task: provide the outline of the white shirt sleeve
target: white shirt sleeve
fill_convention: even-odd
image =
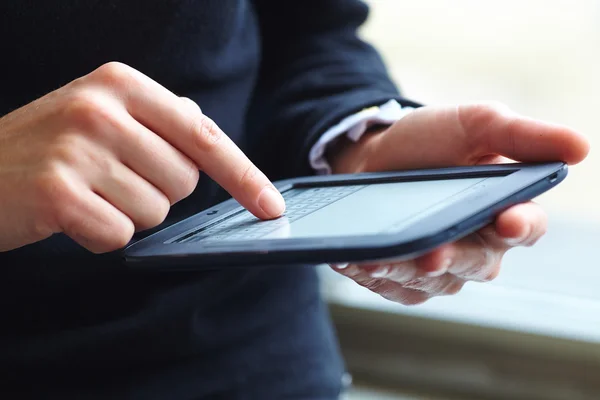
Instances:
[[[309,158],[310,164],[317,174],[322,175],[331,174],[331,168],[325,158],[326,150],[328,146],[342,135],[346,135],[351,141],[357,142],[370,126],[377,124],[390,125],[399,120],[414,109],[411,107],[402,107],[396,100],[391,100],[380,106],[376,106],[364,109],[357,113],[345,118],[338,124],[331,128],[323,134],[311,149],[309,153]]]

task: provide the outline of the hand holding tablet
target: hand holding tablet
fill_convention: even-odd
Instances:
[[[342,143],[328,154],[334,171],[343,175],[303,178],[276,184],[286,198],[288,210],[283,217],[273,221],[256,221],[232,200],[207,211],[211,216],[202,213],[131,246],[124,254],[131,266],[171,269],[208,268],[220,266],[308,263],[352,264],[339,271],[384,296],[403,303],[419,303],[432,296],[456,292],[468,280],[486,281],[497,275],[502,255],[511,247],[531,244],[542,236],[546,228],[546,216],[539,207],[528,201],[559,183],[566,175],[566,164],[576,164],[586,157],[590,145],[581,135],[567,128],[522,117],[503,108],[487,105],[452,107],[424,107],[411,113],[390,127],[366,135],[357,143]],[[317,208],[306,204],[306,200],[320,202]],[[506,162],[510,165],[486,165]],[[527,162],[516,165],[513,160]]]

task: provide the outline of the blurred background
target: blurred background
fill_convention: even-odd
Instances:
[[[556,189],[538,198],[550,215],[550,231],[535,248],[515,250],[507,256],[501,276],[491,284],[468,284],[458,296],[433,300],[422,306],[406,307],[390,303],[323,267],[323,289],[329,300],[342,345],[355,386],[348,398],[393,399],[600,399],[600,264],[594,251],[600,244],[600,158],[594,148],[600,136],[600,78],[600,1],[592,0],[368,0],[372,13],[361,34],[381,51],[392,74],[407,97],[426,104],[453,103],[486,100],[502,101],[520,113],[574,127],[589,136],[593,148],[587,161],[571,169],[568,179]]]

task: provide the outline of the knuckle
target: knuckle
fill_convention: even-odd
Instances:
[[[448,295],[455,294],[455,290],[457,286],[457,283],[458,279],[454,277],[449,276],[445,279],[441,279],[437,288],[437,293],[440,295]]]
[[[199,171],[195,164],[191,164],[187,167],[187,171],[183,175],[182,181],[179,187],[181,192],[173,198],[173,203],[188,197],[192,194],[197,186],[199,179]]]
[[[64,165],[56,160],[46,164],[45,171],[37,176],[34,185],[37,189],[37,194],[41,200],[43,200],[46,205],[50,207],[62,209],[62,204],[68,204],[76,199],[76,194],[71,185],[71,178],[68,174]]]
[[[252,183],[259,172],[258,168],[253,164],[250,161],[249,164],[245,167],[244,171],[240,177],[238,181],[238,186],[242,188],[249,187]]]
[[[36,176],[33,180],[33,184],[35,197],[38,201],[40,206],[39,211],[34,228],[35,234],[44,235],[49,229],[53,232],[59,231],[68,209],[67,205],[72,204],[77,200],[75,192],[70,187],[67,181],[67,178],[63,176],[58,167],[53,167]]]
[[[493,260],[492,260],[484,264],[481,264],[470,269],[463,274],[457,277],[461,279],[466,280],[477,282],[489,282],[493,280],[498,276],[500,269],[500,260],[494,256]]]
[[[64,135],[57,139],[57,141],[47,148],[45,156],[49,159],[49,165],[48,167],[50,171],[60,176],[61,171],[57,164],[74,166],[78,164],[79,162],[82,145],[80,138],[75,135],[69,135]]]
[[[47,219],[47,217],[42,218],[37,218],[33,223],[30,228],[30,232],[33,237],[40,238],[44,239],[49,237],[54,233],[59,231],[57,226]]]
[[[431,298],[427,294],[412,290],[408,290],[402,293],[393,293],[383,297],[406,306],[414,306],[422,304],[429,300]]]
[[[526,241],[524,245],[527,247],[531,247],[535,245],[546,235],[547,231],[547,225],[543,224],[545,225],[536,228],[535,236],[534,234],[530,239]]]
[[[458,275],[458,277],[473,281],[477,281],[481,282],[485,280],[488,274],[490,267],[490,263],[478,262],[471,265],[470,268],[463,273]]]
[[[430,295],[437,295],[443,293],[445,289],[448,284],[448,276],[441,276],[443,277],[431,278],[417,278],[409,281],[403,284],[404,287],[413,290],[426,293]]]
[[[111,225],[107,231],[102,243],[96,244],[90,250],[96,254],[113,251],[126,247],[131,240],[135,232],[134,224],[129,220],[124,220],[122,221],[111,221]]]
[[[479,252],[480,256],[475,258],[473,262],[468,271],[470,275],[477,275],[481,273],[481,271],[485,271],[491,264],[494,257],[491,255],[491,251],[485,251]]]
[[[500,265],[496,265],[498,266],[494,266],[486,275],[483,279],[482,281],[485,282],[490,282],[494,280],[499,276],[501,268],[500,269]]]
[[[118,182],[122,182],[123,165],[120,160],[113,157],[107,157],[101,152],[91,152],[88,156],[90,164],[94,166],[97,171],[102,171],[102,176],[108,181],[117,183]]]
[[[167,197],[167,202],[172,205],[186,198],[192,194],[196,188],[200,178],[200,173],[197,166],[193,162],[183,163],[177,172],[172,174],[169,180],[168,184],[164,184],[160,189]]]
[[[120,88],[128,84],[132,80],[133,76],[131,67],[119,62],[113,61],[104,64],[95,70],[92,74],[93,78],[97,80],[102,85],[114,88]]]
[[[358,283],[360,284],[359,280],[364,276],[363,271],[360,266],[359,266],[355,264],[350,264],[345,268],[337,271],[344,275],[354,280]]]
[[[499,116],[507,114],[510,110],[505,104],[498,102],[489,101],[491,102],[484,102],[467,106],[469,112],[462,114],[468,116],[467,121],[474,125],[473,128],[480,128],[485,127],[496,121]]]
[[[170,209],[170,202],[164,195],[161,199],[153,202],[153,210],[152,214],[148,217],[148,224],[147,228],[151,228],[160,225],[165,220],[169,213]]]
[[[488,128],[498,121],[500,117],[510,112],[510,110],[504,103],[489,101],[491,102],[483,102],[475,104],[464,105],[458,106],[458,120],[463,130],[468,137],[466,143],[481,148],[488,148],[489,141]]]
[[[130,221],[127,221],[120,224],[116,224],[114,231],[113,248],[118,249],[125,247],[129,243],[135,232],[134,224]]]
[[[37,185],[39,198],[44,202],[45,213],[48,220],[47,224],[52,227],[56,231],[71,229],[75,223],[74,217],[71,211],[73,206],[80,200],[76,192],[69,183],[67,177],[59,172],[51,172],[51,173],[40,175]]]
[[[85,90],[75,92],[66,98],[66,103],[64,106],[62,111],[69,124],[84,131],[92,131],[97,129],[103,107],[97,95],[91,91]]]
[[[213,120],[201,114],[199,114],[192,118],[191,127],[190,129],[193,140],[197,148],[204,152],[210,152],[217,146],[222,139],[223,133]]]
[[[81,135],[85,135],[96,138],[115,138],[111,135],[115,132],[128,132],[118,113],[107,103],[106,99],[101,93],[88,90],[82,90],[74,93],[67,97],[63,112],[64,116],[69,128],[74,130]]]
[[[466,275],[473,276],[478,276],[496,265],[502,257],[504,251],[490,246],[484,236],[479,231],[471,237],[478,247],[478,248],[471,252],[468,260],[466,260],[468,267],[466,271]]]
[[[510,112],[510,108],[505,104],[501,102],[497,101],[484,101],[477,105],[482,111],[492,117],[495,117],[501,114],[505,114]]]
[[[373,279],[369,278],[360,281],[359,284],[364,287],[374,292],[378,292],[386,282],[384,280],[378,279]]]
[[[445,294],[450,295],[455,295],[459,293],[462,289],[464,287],[465,283],[464,281],[459,281],[461,282],[454,282],[447,287],[445,291]]]
[[[167,197],[162,197],[161,201],[157,202],[157,209],[158,207],[157,216],[158,223],[156,225],[160,224],[160,223],[164,222],[170,211],[171,207],[171,205]]]

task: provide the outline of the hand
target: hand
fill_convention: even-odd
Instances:
[[[416,110],[388,128],[367,134],[357,143],[346,142],[339,145],[329,156],[334,173],[349,173],[457,166],[518,161],[535,162],[563,160],[571,165],[582,161],[590,150],[586,138],[568,128],[519,116],[500,105],[464,105],[456,107],[425,107]],[[547,226],[546,215],[540,207],[531,202],[510,208],[498,216],[494,224],[454,243],[447,245],[419,258],[390,265],[363,265],[333,266],[336,270],[384,297],[405,304],[419,304],[434,296],[457,293],[467,281],[490,281],[498,275],[502,258],[506,251],[516,246],[531,246],[545,233]]]
[[[63,232],[91,251],[97,253],[115,250],[126,245],[135,231],[154,227],[163,221],[172,205],[189,195],[196,188],[200,169],[209,175],[257,217],[265,219],[277,217],[284,211],[284,200],[264,174],[259,171],[233,142],[191,100],[178,97],[136,70],[119,63],[109,63],[53,92],[7,115],[0,119],[0,251],[6,251],[47,238],[54,233]]]

